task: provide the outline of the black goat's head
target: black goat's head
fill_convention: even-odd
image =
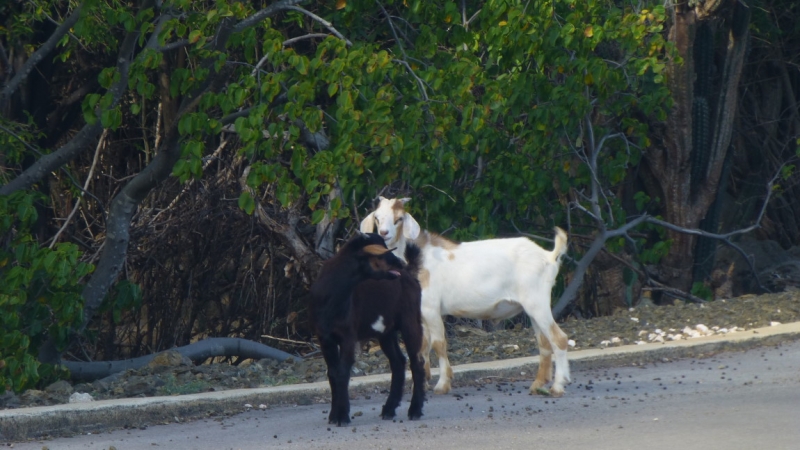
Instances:
[[[377,234],[373,233],[359,233],[349,241],[345,245],[340,251],[345,251],[354,253],[359,263],[361,272],[369,278],[378,279],[394,279],[400,277],[400,272],[404,267],[403,262],[392,253],[392,249],[388,249],[383,238]]]

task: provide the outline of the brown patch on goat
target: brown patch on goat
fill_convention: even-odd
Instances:
[[[552,342],[561,350],[567,350],[568,345],[567,340],[567,336],[560,328],[555,322],[551,326],[551,334],[555,342]]]
[[[422,289],[426,289],[429,285],[430,281],[430,273],[427,269],[421,268],[419,271],[418,277],[417,277],[419,282]]]
[[[545,355],[549,356],[553,353],[551,344],[549,340],[545,336],[540,333],[537,333],[537,340],[538,342],[540,355]]]
[[[537,331],[536,336],[539,347],[539,352],[540,358],[539,365],[536,377],[531,387],[531,392],[535,393],[539,393],[538,390],[543,389],[552,379],[552,356],[553,352],[551,343],[542,333]]]
[[[444,237],[433,233],[429,233],[430,237],[429,241],[431,245],[442,248],[446,250],[454,250],[458,248],[460,244]],[[452,255],[449,259],[453,259]]]
[[[405,213],[404,205],[402,201],[395,199],[393,205],[392,203],[392,208],[395,212],[395,218],[397,218],[401,216]]]

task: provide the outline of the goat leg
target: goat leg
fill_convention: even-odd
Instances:
[[[329,415],[329,424],[335,424],[338,426],[346,425],[350,422],[349,413],[349,396],[348,392],[349,378],[349,371],[352,364],[346,368],[344,352],[340,352],[341,346],[331,337],[320,338],[321,349],[328,369],[328,378],[331,391],[331,409]]]
[[[402,396],[405,378],[405,365],[406,361],[399,346],[395,331],[380,336],[379,341],[381,348],[389,360],[392,376],[389,396],[385,404],[382,409],[381,416],[384,420],[389,420],[395,417],[395,411],[399,404]]]
[[[409,357],[413,383],[412,397],[408,411],[408,416],[410,420],[416,420],[421,418],[423,414],[422,411],[425,399],[426,384],[427,384],[424,362],[421,353],[422,342],[417,332],[409,326],[405,322],[402,330],[402,334]],[[417,318],[416,322],[419,323],[420,319]]]

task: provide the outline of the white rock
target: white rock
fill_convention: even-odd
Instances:
[[[633,317],[629,318],[633,321],[638,323],[639,321],[639,319],[635,317]]]
[[[708,327],[702,324],[699,324],[695,326],[695,328],[698,332],[703,333],[703,334],[708,333],[709,329]]]
[[[82,393],[76,392],[69,396],[68,403],[82,403],[91,402],[95,399],[88,393]]]
[[[610,341],[611,341],[612,344],[620,343],[621,341],[622,340],[618,337],[612,337]]]
[[[650,333],[649,335],[648,333],[648,339],[649,341],[653,341],[658,335],[654,333]]]
[[[674,335],[670,334],[668,337],[668,339],[675,341],[683,339],[685,337],[681,334],[679,333]]]
[[[243,406],[247,409],[251,409],[254,407],[250,404],[246,404]]]
[[[660,335],[664,335],[665,334],[661,329],[657,329],[653,332]]]
[[[515,344],[505,344],[501,347],[505,349],[507,348],[511,348],[515,350],[519,350],[519,346]]]
[[[694,329],[692,329],[687,326],[687,327],[682,330],[687,339],[694,338],[702,336],[700,332]]]
[[[729,330],[726,328],[720,328],[718,331],[718,332],[723,334],[728,333]]]
[[[641,341],[636,341],[635,344],[638,345],[642,345],[646,344],[646,342],[639,340]]]
[[[654,342],[658,342],[663,343],[664,341],[664,337],[660,335],[657,335],[653,340]]]
[[[647,334],[648,332],[645,330],[641,330],[640,332],[639,330],[638,336],[640,336],[640,337]]]
[[[781,322],[773,321],[771,321],[770,324],[770,326],[776,326],[781,324]]]
[[[267,409],[267,405],[263,404],[260,404],[259,407],[260,410],[265,410]]]
[[[567,343],[569,347],[575,347],[576,343],[574,340],[570,339],[569,339]],[[518,350],[518,346],[514,346],[517,347]]]
[[[610,345],[611,342],[608,340],[604,340],[600,342],[601,347],[602,346],[606,346]]]

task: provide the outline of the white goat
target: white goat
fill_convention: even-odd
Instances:
[[[376,210],[365,217],[360,226],[361,232],[373,232],[376,225],[379,234],[399,258],[403,257],[407,240],[413,241],[422,251],[422,266],[418,275],[422,290],[422,313],[424,333],[423,352],[426,375],[430,379],[430,350],[434,349],[439,360],[440,375],[434,390],[435,394],[444,394],[450,391],[453,374],[447,355],[443,315],[486,320],[510,318],[523,311],[530,316],[539,345],[540,363],[537,375],[530,388],[531,393],[540,393],[553,378],[552,356],[555,352],[555,378],[549,393],[554,396],[561,396],[570,377],[567,355],[567,337],[554,320],[550,307],[551,291],[560,266],[560,258],[566,250],[568,236],[557,226],[554,250],[549,253],[525,237],[457,243],[427,231],[421,231],[418,223],[405,209],[404,204],[411,199],[388,199],[381,197]]]

